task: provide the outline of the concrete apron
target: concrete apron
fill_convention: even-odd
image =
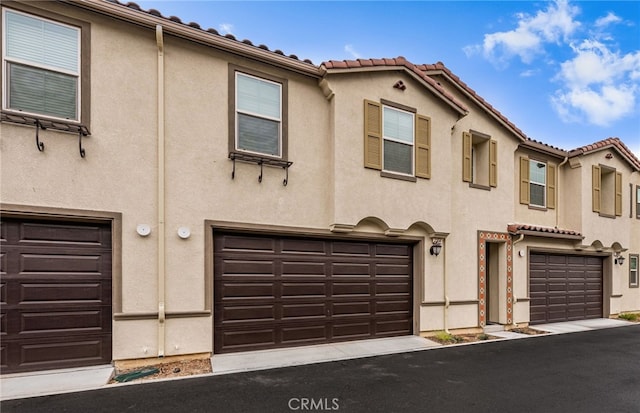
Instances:
[[[416,336],[406,336],[338,343],[326,344],[283,349],[277,349],[217,355],[212,356],[212,374],[217,375],[325,362],[423,350],[441,347],[437,342]],[[0,375],[0,400],[16,399],[104,388],[115,373],[112,365],[102,365],[89,367]],[[629,321],[610,319],[594,319],[578,321],[535,325],[530,327],[554,334],[558,334],[632,325]],[[491,333],[505,339],[536,337],[516,333],[504,332],[500,334]],[[190,378],[186,376],[175,379]]]

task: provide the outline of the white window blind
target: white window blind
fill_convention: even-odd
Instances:
[[[281,150],[281,119],[282,115],[281,98],[282,87],[280,84],[240,73],[236,73],[236,95],[237,149],[274,156],[280,156]]]
[[[4,18],[5,82],[7,93],[5,107],[9,109],[73,120],[79,120],[78,110],[80,63],[80,30],[74,27],[5,9]]]
[[[395,172],[409,175],[413,175],[413,155],[414,133],[414,117],[412,113],[399,110],[385,106],[383,112],[383,133],[384,137],[383,154],[383,169],[387,171]]]

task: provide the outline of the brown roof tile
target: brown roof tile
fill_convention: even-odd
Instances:
[[[134,2],[122,2],[118,0],[103,0],[106,2],[119,5],[134,10],[148,14],[157,18],[161,18],[206,32],[226,38],[235,41],[239,41],[233,34],[220,35],[218,31],[212,28],[207,29],[203,29],[198,23],[194,22],[185,23],[178,16],[171,16],[167,17],[162,15],[157,9],[153,9],[145,10]],[[268,47],[260,44],[259,48],[274,53],[285,56],[285,54],[280,50],[271,51]],[[300,59],[295,55],[292,54],[287,56],[292,59],[300,61]],[[256,47],[249,41],[243,39],[242,43]],[[308,59],[304,59],[303,62],[313,64],[313,62]]]
[[[428,75],[434,75],[439,74],[433,72],[441,72],[443,73],[462,89],[466,91],[470,95],[489,111],[503,122],[518,135],[521,139],[525,140],[529,139],[526,134],[515,125],[509,119],[496,109],[479,95],[456,75],[447,68],[443,63],[439,61],[435,64],[423,64],[418,66],[422,71]]]
[[[612,147],[616,148],[636,170],[640,171],[640,161],[626,145],[617,137],[612,137],[587,145],[571,150],[568,155],[572,157],[597,151],[607,148]]]
[[[542,234],[548,233],[546,234],[565,235],[575,237],[582,237],[581,233],[577,231],[553,227],[549,227],[526,224],[508,224],[508,232],[512,234],[518,234],[522,231],[535,232]]]
[[[437,91],[440,95],[451,103],[464,113],[469,112],[465,105],[458,100],[433,79],[428,76],[414,64],[406,60],[403,56],[395,58],[369,59],[347,60],[338,61],[334,60],[326,61],[321,64],[326,70],[335,69],[353,69],[369,67],[403,67],[415,74]]]

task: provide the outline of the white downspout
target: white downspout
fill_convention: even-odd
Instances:
[[[158,192],[157,196],[158,200],[158,357],[164,357],[165,349],[165,296],[166,278],[165,213],[165,128],[164,109],[165,105],[164,98],[164,52],[163,29],[161,25],[156,25],[156,39],[158,51],[157,60],[157,103],[158,157]]]
[[[444,331],[448,334],[450,333],[448,329],[448,309],[450,305],[450,300],[447,294],[447,286],[446,267],[447,269],[446,260],[447,247],[444,245],[446,240],[442,239],[442,249],[443,271],[443,284],[444,300],[443,323]]]
[[[560,170],[562,166],[568,162],[568,156],[565,156],[564,160],[558,165],[556,173],[556,214],[555,227],[558,228],[559,224],[559,220],[560,200],[560,194],[561,192],[559,187],[560,177]]]

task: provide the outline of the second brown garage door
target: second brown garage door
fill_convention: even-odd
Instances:
[[[266,236],[214,232],[214,352],[219,353],[412,334],[412,246],[403,244],[351,241],[342,241],[308,238]]]
[[[577,320],[603,317],[603,263],[601,257],[574,255],[567,255],[540,253],[530,253],[530,322],[534,324]]]

